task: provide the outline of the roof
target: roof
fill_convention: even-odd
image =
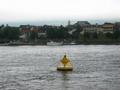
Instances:
[[[87,21],[79,21],[75,24],[77,24],[81,26],[87,26],[91,24]]]

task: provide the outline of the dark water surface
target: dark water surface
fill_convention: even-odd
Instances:
[[[13,47],[7,46],[1,46],[0,49],[0,90],[120,90],[120,46],[118,45],[78,45],[74,46],[75,45],[71,46],[17,46]],[[56,71],[56,67],[58,62],[60,59],[64,54],[65,53],[66,53],[71,61],[75,69],[71,72],[60,72]]]

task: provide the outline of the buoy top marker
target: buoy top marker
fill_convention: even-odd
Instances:
[[[67,56],[65,54],[64,56],[61,60],[61,62],[65,67],[67,63],[70,62],[67,58]]]

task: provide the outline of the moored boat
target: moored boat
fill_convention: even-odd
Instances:
[[[51,46],[56,46],[63,45],[63,42],[55,42],[51,41],[46,43],[48,44],[46,45]]]

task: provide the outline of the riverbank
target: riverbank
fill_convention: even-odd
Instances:
[[[82,41],[78,42],[78,44],[89,45],[120,45],[120,41]]]
[[[62,45],[120,45],[120,41],[78,41],[80,42],[72,43],[64,43],[64,41]],[[30,43],[26,43],[22,42],[21,43],[17,43],[13,42],[15,43],[0,43],[0,46],[16,46],[29,45],[47,45],[47,43],[32,43],[34,42]]]

